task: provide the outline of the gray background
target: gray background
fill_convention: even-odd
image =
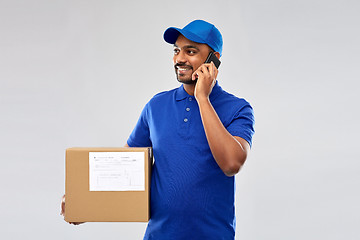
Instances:
[[[224,39],[224,50],[218,79],[224,89],[248,100],[254,107],[256,119],[256,130],[252,152],[240,173],[236,176],[237,186],[236,204],[237,222],[236,239],[258,240],[337,239],[360,239],[359,225],[360,219],[359,166],[360,153],[358,141],[360,115],[358,105],[360,49],[359,14],[359,1],[310,0],[174,1],[121,1],[67,0],[59,1],[37,0],[28,1],[0,0],[0,85],[1,209],[1,239],[142,239],[146,223],[89,223],[79,226],[68,225],[60,215],[60,199],[64,191],[64,153],[66,148],[77,146],[115,147],[124,145],[145,103],[157,92],[177,87],[172,61],[172,46],[163,42],[162,35],[167,26],[182,27],[193,19],[204,19],[214,23],[222,32]]]

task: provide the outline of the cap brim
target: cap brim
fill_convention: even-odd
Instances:
[[[207,42],[196,35],[188,31],[181,29],[173,27],[169,27],[164,33],[164,37],[163,35],[165,41],[171,44],[174,44],[180,34],[184,36],[186,38],[194,42],[201,43],[205,43]]]

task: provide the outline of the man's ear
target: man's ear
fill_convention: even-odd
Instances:
[[[219,60],[220,58],[220,53],[218,52],[214,52],[214,54]]]

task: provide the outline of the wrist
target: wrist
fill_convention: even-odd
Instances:
[[[205,104],[209,104],[210,102],[210,100],[208,96],[197,96],[196,99],[199,105]]]

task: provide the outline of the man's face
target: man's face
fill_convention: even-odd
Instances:
[[[193,72],[199,68],[205,61],[211,49],[208,45],[194,42],[189,40],[180,34],[177,40],[174,45],[174,56],[173,58],[176,75],[179,82],[186,84],[195,84],[196,82],[192,80],[192,76]]]

